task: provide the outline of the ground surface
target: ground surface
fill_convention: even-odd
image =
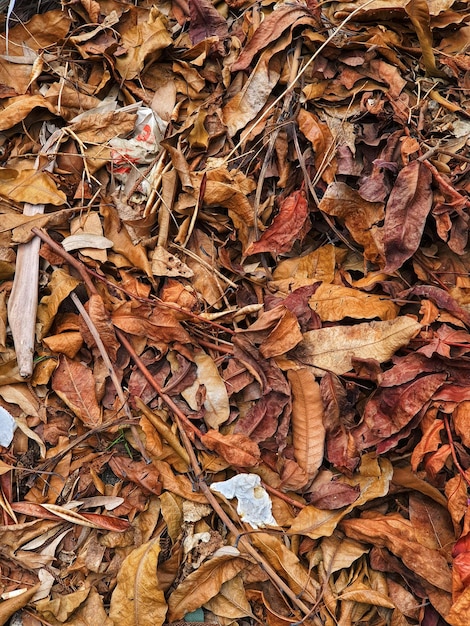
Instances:
[[[393,625],[466,626],[470,620],[470,550],[467,490],[470,483],[470,292],[468,238],[470,175],[470,33],[468,4],[451,0],[374,0],[343,3],[176,0],[155,5],[82,0],[11,27],[0,41],[1,148],[0,203],[0,508],[0,624],[148,626],[187,620],[223,624]],[[236,476],[246,485],[241,492],[228,487],[214,485]]]

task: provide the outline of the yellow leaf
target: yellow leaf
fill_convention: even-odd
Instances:
[[[385,296],[372,295],[358,290],[338,285],[329,285],[321,284],[309,300],[309,306],[318,314],[322,321],[338,321],[348,317],[356,319],[372,319],[377,317],[382,320],[388,320],[396,318],[399,308]]]
[[[156,539],[142,545],[130,553],[124,561],[117,576],[117,585],[112,595],[109,615],[117,626],[160,626],[164,623],[167,611],[167,607],[163,592],[159,587],[157,575],[158,558],[160,551],[159,539]]]
[[[303,340],[297,347],[294,352],[295,357],[305,364],[313,366],[315,375],[323,376],[326,371],[331,371],[336,374],[341,375],[352,369],[352,357],[376,359],[380,363],[389,360],[398,349],[408,344],[411,338],[418,334],[421,328],[420,324],[410,317],[401,316],[392,320],[367,322],[351,326],[334,326],[311,331],[304,334]]]
[[[294,457],[298,464],[307,474],[309,481],[314,478],[323,460],[325,436],[325,429],[323,423],[323,404],[320,392],[320,387],[310,369],[302,368],[301,370],[288,370],[288,379],[291,385],[293,398],[292,403],[292,415],[291,419],[293,434]]]
[[[67,198],[64,192],[58,190],[52,178],[45,172],[33,170],[20,170],[16,176],[9,179],[0,179],[0,195],[16,202],[25,202],[36,205],[43,204],[51,204],[55,206],[60,206],[67,202]]]
[[[206,561],[196,570],[187,576],[170,596],[168,600],[168,622],[182,619],[186,614],[200,607],[218,594],[223,583],[233,578],[248,565],[248,561],[234,548],[224,548],[222,554],[216,555]]]

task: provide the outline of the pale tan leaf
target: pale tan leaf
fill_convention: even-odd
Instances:
[[[209,427],[217,430],[220,425],[227,421],[230,411],[228,396],[224,381],[219,374],[216,366],[212,358],[201,350],[195,354],[194,358],[197,368],[197,379],[199,384],[204,386],[205,390],[204,410],[205,408],[204,420]]]
[[[247,81],[243,87],[225,106],[222,111],[224,121],[227,126],[229,134],[232,137],[240,130],[244,128],[262,109],[279,79],[281,70],[280,63],[273,63],[273,51],[270,49],[263,53]]]
[[[352,357],[367,359],[372,358],[382,363],[390,359],[397,350],[406,345],[421,329],[420,324],[410,317],[401,316],[392,320],[363,323],[352,326],[335,326],[310,331],[304,334],[304,339],[294,351],[295,356],[303,363],[313,366],[315,375],[323,376],[326,370],[341,375],[352,369]]]
[[[373,319],[377,317],[382,320],[390,320],[396,318],[399,310],[398,306],[385,296],[379,296],[370,294],[354,289],[337,285],[329,285],[321,284],[309,300],[309,305],[319,316],[322,321],[338,321],[348,317],[356,319]]]
[[[14,384],[10,385],[0,385],[0,395],[6,402],[18,405],[26,415],[30,416],[39,417],[40,404],[38,398],[26,384]]]
[[[218,594],[223,583],[233,578],[250,563],[241,556],[238,550],[232,549],[226,554],[216,555],[204,563],[196,570],[187,576],[170,596],[168,600],[168,621],[175,621],[183,618],[185,614],[198,608]]]
[[[159,587],[157,575],[158,559],[160,552],[160,540],[156,539],[142,545],[130,553],[124,561],[117,576],[117,585],[112,595],[109,614],[115,625],[122,626],[161,626],[165,620],[167,608],[163,592]]]
[[[288,370],[288,379],[290,383],[293,395],[291,420],[293,433],[293,443],[295,459],[299,465],[307,474],[309,481],[314,478],[323,460],[325,437],[325,429],[323,423],[323,404],[319,385],[310,369],[302,368],[301,370]]]
[[[177,256],[168,252],[163,246],[160,245],[155,247],[152,256],[152,272],[155,276],[180,277],[189,279],[194,276],[194,272]]]
[[[91,528],[101,528],[101,526],[92,522],[83,516],[76,512],[57,505],[43,503],[42,507],[61,518],[68,522]]]

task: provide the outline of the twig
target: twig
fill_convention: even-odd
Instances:
[[[133,417],[113,365],[97,329],[84,307],[75,293],[71,293],[71,298],[81,315],[90,332],[91,333],[106,366],[124,411],[128,419],[132,420]],[[146,453],[145,449],[135,425],[131,425],[131,430],[142,456],[147,463],[152,462]]]

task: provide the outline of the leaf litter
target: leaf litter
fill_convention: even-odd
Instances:
[[[465,626],[470,621],[469,415],[470,294],[468,234],[470,181],[469,6],[457,0],[362,0],[324,3],[179,0],[158,3],[73,2],[10,24],[0,41],[0,280],[0,404],[10,423],[0,451],[0,623],[43,624],[159,625],[199,619],[219,625],[347,624]],[[249,487],[241,492],[223,487],[242,481]]]

